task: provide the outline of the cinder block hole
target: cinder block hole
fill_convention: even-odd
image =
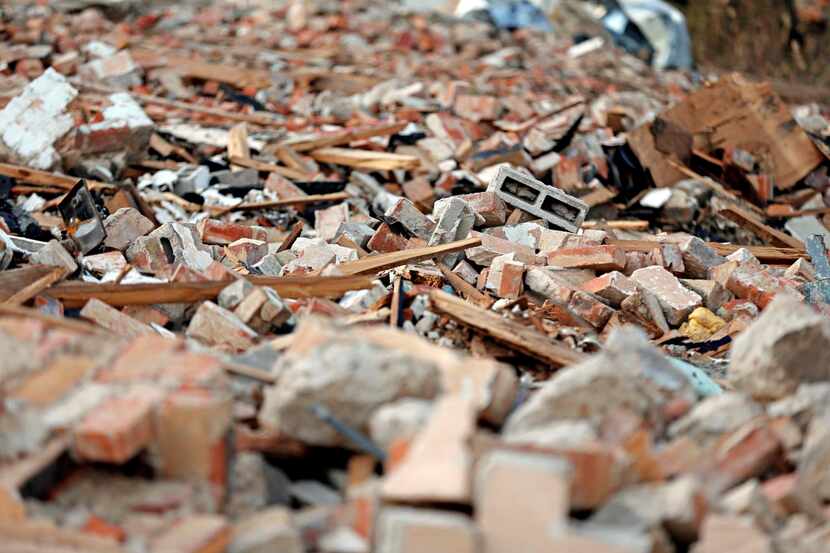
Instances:
[[[504,192],[518,199],[532,204],[536,201],[540,194],[540,192],[516,180],[506,177],[503,182],[501,189]]]

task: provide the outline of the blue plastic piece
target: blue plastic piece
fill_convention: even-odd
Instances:
[[[671,363],[682,371],[699,395],[703,397],[707,397],[722,394],[724,390],[701,369],[685,361],[675,358],[670,358]]]

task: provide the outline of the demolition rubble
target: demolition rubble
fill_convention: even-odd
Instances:
[[[445,553],[824,553],[830,550],[830,175],[830,128],[820,104],[788,104],[768,85],[731,73],[703,82],[687,72],[659,71],[604,39],[531,29],[504,30],[486,22],[406,9],[394,2],[320,0],[258,3],[13,2],[2,5],[0,144],[0,550],[12,553]]]

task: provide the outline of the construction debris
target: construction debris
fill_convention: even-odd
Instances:
[[[665,38],[683,30],[663,2],[612,2],[586,19],[585,2],[487,2],[487,19],[457,18],[433,3],[308,0],[145,3],[120,1],[7,2],[0,14],[5,39],[0,66],[0,451],[0,546],[3,551],[198,553],[304,552],[369,553],[609,552],[618,553],[830,551],[829,303],[830,128],[825,105],[786,105],[768,85],[730,74],[699,79],[687,72],[655,69],[690,65]],[[633,52],[648,45],[648,64],[613,44]]]

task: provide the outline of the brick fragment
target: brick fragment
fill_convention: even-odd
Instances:
[[[221,345],[240,350],[246,349],[252,346],[254,341],[258,336],[256,332],[245,324],[229,311],[220,307],[212,302],[206,300],[199,308],[194,315],[186,331],[187,336],[199,339],[211,345]]]
[[[314,212],[314,226],[318,237],[327,241],[334,238],[341,224],[349,221],[349,208],[348,204],[344,202],[325,209],[319,209]]]
[[[106,104],[101,113],[103,120],[79,126],[75,139],[75,151],[71,152],[73,157],[79,153],[88,154],[99,154],[113,152],[126,155],[127,160],[136,159],[145,154],[155,126],[153,122],[146,114],[139,103],[128,93],[116,93],[107,97]],[[68,152],[66,158],[71,157]]]
[[[681,283],[688,288],[702,297],[705,307],[714,312],[718,310],[724,304],[732,300],[734,296],[719,283],[713,280],[697,279],[681,279]]]
[[[677,244],[663,243],[648,253],[648,260],[651,265],[657,265],[666,269],[670,272],[676,275],[682,275],[686,272],[682,252]]]
[[[499,297],[503,298],[516,299],[523,293],[523,280],[525,268],[524,264],[515,260],[515,254],[511,253],[497,257],[492,261],[485,288],[492,291]]]
[[[87,301],[80,313],[81,316],[89,320],[102,327],[107,329],[120,336],[135,337],[144,335],[155,334],[155,331],[147,325],[121,312],[98,299],[93,298]]]
[[[507,216],[507,205],[494,192],[487,191],[457,196],[466,202],[471,208],[484,222],[482,226],[496,226],[505,224]]]
[[[381,253],[385,253],[404,250],[407,246],[407,240],[403,237],[393,232],[389,224],[383,223],[377,229],[367,244],[367,248],[371,251]]]
[[[635,282],[618,271],[612,271],[583,284],[582,289],[587,292],[594,294],[608,301],[612,306],[617,307],[628,297],[637,292],[637,286]]]
[[[454,104],[454,111],[461,117],[471,121],[478,122],[486,120],[491,121],[498,119],[501,108],[500,104],[497,98],[493,96],[484,96],[465,94],[461,94],[456,97]]]
[[[157,388],[143,387],[134,389],[122,396],[113,398],[99,405],[83,419],[74,431],[72,448],[75,455],[82,460],[120,464],[128,460],[151,443],[153,436],[153,425],[152,414],[155,407],[163,398],[163,393]]]
[[[162,402],[157,411],[155,447],[158,453],[156,460],[159,472],[162,476],[198,482],[207,482],[211,484],[217,498],[222,498],[227,487],[228,459],[230,454],[228,435],[232,420],[232,398],[226,393],[216,390],[190,388],[173,392]]]
[[[283,507],[273,507],[254,513],[244,518],[235,524],[232,537],[228,549],[228,553],[263,553],[270,551],[285,553],[301,553],[305,551],[299,532],[294,526],[291,511]]]
[[[546,298],[567,304],[570,300],[575,288],[572,283],[558,275],[556,272],[546,268],[529,268],[526,275],[525,282],[528,288],[534,292]]]
[[[272,243],[281,241],[281,237],[276,229],[238,224],[225,222],[215,219],[208,218],[203,220],[198,223],[197,228],[202,241],[206,244],[227,245],[232,243],[240,239],[249,239],[262,241],[268,243]]]
[[[57,240],[51,240],[30,257],[31,264],[41,264],[65,269],[69,273],[74,273],[78,268],[74,258]]]
[[[489,266],[495,258],[501,255],[515,253],[515,260],[529,265],[538,264],[539,258],[537,257],[533,248],[519,244],[510,241],[486,234],[480,234],[472,233],[481,239],[481,245],[469,249],[465,251],[467,258],[472,262],[482,266]]]
[[[480,534],[470,519],[463,514],[437,510],[391,507],[381,509],[377,525],[376,552],[381,553],[420,553],[428,551],[438,553],[478,553],[480,549]]]
[[[104,58],[95,59],[79,67],[79,73],[83,78],[102,82],[108,85],[123,89],[127,89],[133,86],[140,86],[142,82],[142,74],[141,69],[126,50]]]
[[[742,553],[773,553],[774,549],[772,539],[766,535],[754,525],[749,517],[742,517],[731,515],[710,514],[705,520],[701,531],[702,539],[692,548],[692,553],[721,553],[725,551],[738,551]]]
[[[601,330],[616,311],[604,303],[591,294],[580,290],[573,293],[568,304],[569,309],[592,326],[595,330]]]
[[[696,308],[702,305],[702,300],[697,294],[683,287],[679,280],[664,268],[655,266],[639,269],[632,274],[631,278],[639,285],[656,296],[670,325],[676,326],[683,322],[688,315]]]
[[[696,279],[707,279],[709,270],[726,261],[726,259],[718,254],[700,238],[694,236],[690,236],[677,244],[681,251],[687,276]]]
[[[618,271],[624,269],[626,263],[625,252],[617,246],[590,246],[579,248],[570,248],[551,251],[547,255],[548,264],[558,267],[591,269],[601,271]]]
[[[529,553],[543,553],[551,550],[552,537],[564,531],[569,509],[569,493],[571,482],[571,471],[568,463],[555,456],[507,451],[493,451],[479,461],[475,479],[475,517],[483,535],[485,553],[498,553],[506,551],[521,551]]]
[[[231,540],[231,527],[223,516],[216,515],[190,515],[178,521],[170,528],[152,540],[150,544],[150,553],[224,553]]]
[[[303,197],[307,195],[305,192],[286,178],[276,173],[270,173],[264,184],[265,189],[274,193],[278,199],[282,200],[294,198]]]
[[[127,249],[125,254],[129,262],[140,271],[154,273],[170,269],[177,264],[181,264],[197,271],[204,271],[211,265],[214,259],[210,248],[204,245],[194,225],[179,223],[165,223],[147,235],[137,238]]]
[[[467,504],[471,498],[472,453],[469,448],[469,441],[475,428],[476,412],[475,402],[469,397],[451,395],[439,400],[426,427],[414,440],[406,456],[398,467],[386,477],[382,489],[383,498],[388,501],[405,502],[441,502]]]
[[[387,221],[391,223],[396,223],[402,226],[413,235],[424,240],[429,240],[435,227],[435,223],[428,218],[409,200],[405,198],[400,198],[386,211],[384,215]]]
[[[126,249],[133,240],[152,231],[154,227],[153,223],[134,208],[121,208],[104,220],[104,226],[107,236],[104,242],[105,246],[115,249],[120,250]]]

